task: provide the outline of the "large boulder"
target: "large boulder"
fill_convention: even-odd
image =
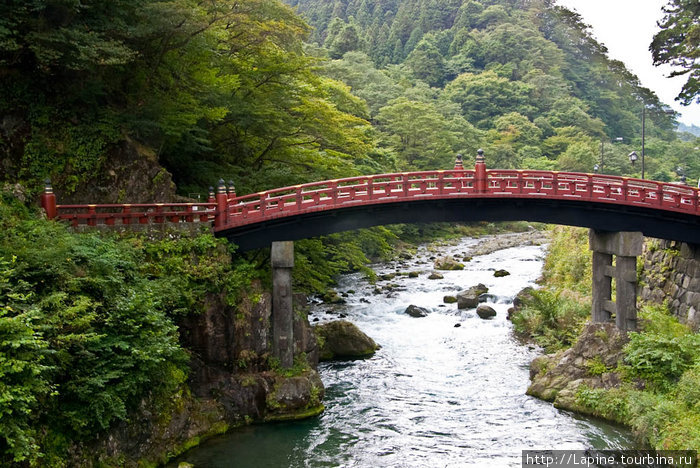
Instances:
[[[320,350],[320,360],[325,361],[346,358],[358,358],[371,356],[379,347],[375,341],[364,333],[355,325],[345,320],[337,320],[314,326],[313,328],[319,344]]]
[[[531,287],[527,287],[518,292],[518,293],[513,300],[513,307],[509,308],[507,312],[507,319],[511,320],[514,314],[515,314],[522,310],[525,305],[533,299],[532,292],[535,290]]]
[[[445,257],[441,257],[435,260],[434,265],[435,269],[440,270],[464,270],[464,265],[453,258],[454,257],[447,256]]]
[[[409,305],[406,309],[404,313],[412,317],[418,318],[427,316],[430,312],[425,308],[414,305]]]
[[[467,290],[459,292],[456,296],[459,309],[474,308],[478,306],[479,302],[479,296],[488,292],[488,287],[480,283],[480,284],[473,286]]]
[[[479,317],[483,319],[489,319],[495,317],[497,314],[495,310],[491,307],[484,304],[480,304],[477,309],[476,312]]]

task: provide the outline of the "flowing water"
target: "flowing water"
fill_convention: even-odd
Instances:
[[[310,320],[320,322],[345,315],[382,346],[373,358],[361,360],[320,364],[319,371],[326,387],[325,411],[320,417],[300,422],[246,427],[210,441],[179,458],[200,467],[328,467],[345,466],[368,467],[388,466],[405,467],[499,467],[520,466],[521,449],[631,448],[634,444],[628,431],[555,409],[550,404],[525,395],[529,380],[528,365],[538,351],[514,340],[506,314],[517,291],[534,284],[541,272],[544,246],[528,246],[506,249],[472,259],[463,271],[445,271],[441,280],[426,279],[432,267],[431,255],[463,254],[476,240],[466,239],[458,244],[441,248],[437,254],[422,246],[414,259],[374,266],[378,274],[423,270],[418,279],[399,276],[377,285],[394,284],[393,290],[379,292],[358,275],[348,275],[340,279],[338,291],[349,292],[346,305],[331,307],[321,304],[313,305]],[[498,312],[493,320],[481,320],[473,310],[459,311],[455,305],[443,305],[443,296],[452,294],[481,282],[490,288],[488,304]],[[428,317],[414,318],[402,313],[410,303],[432,310]],[[493,271],[505,268],[511,275],[496,279]]]

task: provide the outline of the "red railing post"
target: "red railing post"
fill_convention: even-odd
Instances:
[[[226,222],[226,217],[228,200],[228,196],[226,186],[224,180],[220,179],[218,184],[217,191],[215,196],[217,205],[215,213],[215,219],[214,224],[216,228],[220,228],[224,226]]]
[[[45,184],[44,191],[41,196],[41,205],[45,212],[48,219],[55,219],[57,215],[57,208],[56,197],[53,191],[51,183],[49,179],[45,179]]]
[[[483,149],[478,149],[477,154],[475,168],[475,187],[476,193],[486,193],[488,190],[488,184],[486,168],[484,153]]]
[[[236,198],[236,193],[234,184],[232,180],[229,180],[228,183],[228,197],[229,199]]]

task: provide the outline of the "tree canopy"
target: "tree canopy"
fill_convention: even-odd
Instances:
[[[687,106],[693,102],[700,103],[700,3],[694,0],[671,0],[663,9],[665,16],[659,23],[661,29],[654,37],[650,47],[655,65],[668,64],[678,67],[669,76],[678,76],[687,75],[687,80],[676,100]]]

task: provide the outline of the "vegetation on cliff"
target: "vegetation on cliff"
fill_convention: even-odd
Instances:
[[[645,442],[658,449],[700,449],[700,335],[678,321],[665,306],[645,304],[639,314],[641,329],[622,342],[613,339],[603,330],[581,330],[590,316],[590,254],[586,254],[587,243],[584,229],[556,228],[545,266],[545,287],[533,293],[534,298],[512,317],[516,331],[529,335],[549,352],[566,349],[573,345],[572,351],[560,352],[533,362],[533,385],[529,391],[533,394],[552,401],[560,407],[601,417],[628,425]]]
[[[225,291],[233,293],[254,274],[246,263],[232,264],[225,244],[209,234],[155,241],[136,235],[123,238],[94,234],[72,234],[62,225],[37,219],[15,201],[0,200],[0,409],[0,464],[7,465],[16,462],[60,466],[71,445],[90,440],[116,422],[122,420],[145,399],[168,398],[187,378],[189,356],[180,344],[176,322],[184,315],[197,312],[207,293]]]

